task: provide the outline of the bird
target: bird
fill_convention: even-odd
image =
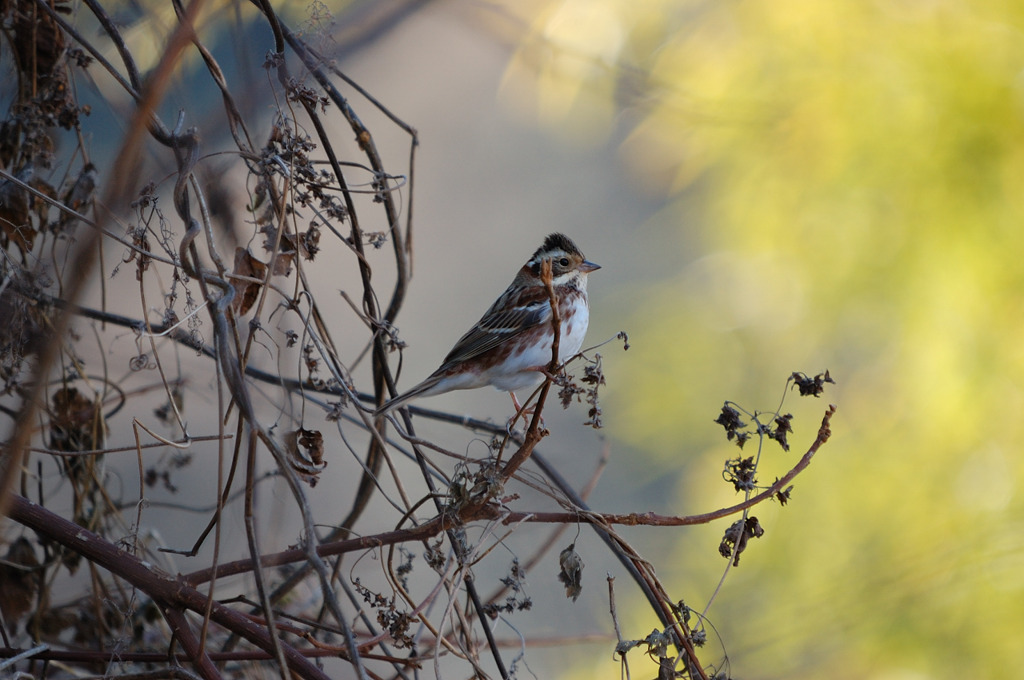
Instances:
[[[550,261],[552,286],[558,305],[560,323],[558,361],[564,362],[580,351],[589,323],[587,276],[601,266],[588,261],[572,240],[562,233],[551,233],[520,269],[511,283],[470,330],[457,341],[438,369],[416,386],[388,401],[375,411],[375,416],[383,415],[415,399],[463,389],[473,389],[490,385],[511,395],[517,413],[522,410],[514,391],[535,385],[542,380],[552,359],[553,330],[551,305],[547,288],[542,279],[543,262]]]

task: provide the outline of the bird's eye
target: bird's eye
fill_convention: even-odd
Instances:
[[[568,267],[570,263],[569,259],[565,257],[564,257],[559,260],[559,264],[563,267]]]

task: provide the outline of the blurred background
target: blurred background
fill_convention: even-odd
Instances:
[[[751,409],[776,409],[789,372],[830,370],[839,384],[816,403],[789,395],[784,409],[795,414],[792,454],[768,448],[762,482],[786,470],[812,439],[827,400],[838,404],[833,438],[797,484],[790,506],[756,509],[767,533],[746,552],[709,613],[723,639],[735,678],[1012,678],[1024,659],[1024,514],[1021,471],[1024,341],[1024,5],[1000,1],[756,2],[565,0],[546,2],[425,3],[385,35],[347,58],[343,68],[419,129],[422,141],[416,200],[420,238],[415,281],[402,325],[410,384],[426,374],[511,277],[512,271],[550,229],[565,230],[602,269],[591,277],[591,343],[626,329],[632,349],[605,347],[605,430],[612,461],[592,500],[594,508],[684,514],[714,509],[735,499],[719,476],[722,460],[735,452],[711,421],[725,398]],[[626,532],[656,564],[670,590],[701,610],[725,566],[716,553],[721,526],[706,530],[634,529]],[[558,649],[536,673],[541,678],[617,677],[610,644]],[[550,454],[584,480],[598,445],[572,412],[552,429],[577,433],[577,449]],[[601,568],[586,574],[592,589],[562,616],[586,615],[596,630],[610,630]],[[626,638],[643,637],[655,624],[637,599],[635,617],[620,608]],[[435,399],[438,404],[492,404],[499,414],[504,396],[487,391]]]
[[[591,276],[591,344],[626,330],[632,347],[604,346],[604,430],[588,430],[582,406],[549,415],[545,451],[577,486],[586,483],[604,449],[611,461],[590,503],[601,512],[650,511],[680,515],[709,511],[739,500],[721,477],[722,461],[738,453],[712,421],[727,398],[751,410],[776,410],[791,371],[830,372],[837,382],[819,401],[787,394],[783,411],[795,414],[791,453],[767,446],[760,481],[767,484],[790,468],[811,442],[828,402],[838,404],[832,439],[798,480],[789,506],[759,506],[755,513],[767,532],[746,551],[707,613],[724,642],[711,639],[709,657],[739,678],[872,678],[887,680],[1019,677],[1024,650],[1024,495],[1021,491],[1024,392],[1024,5],[1006,0],[768,1],[542,0],[495,2],[343,2],[290,4],[291,24],[317,37],[344,72],[420,133],[415,180],[415,277],[398,327],[408,346],[400,385],[411,386],[432,371],[456,339],[480,316],[549,231],[565,231],[602,270]],[[604,562],[592,533],[577,540],[588,569],[580,601],[553,600],[517,617],[533,637],[600,634],[596,642],[530,650],[530,670],[537,678],[618,678],[604,572],[620,576],[619,618],[626,638],[643,638],[658,624],[614,563]],[[623,529],[675,596],[703,611],[726,566],[717,549],[725,523],[708,527]],[[504,420],[508,397],[486,390],[441,396],[424,405]],[[165,103],[197,113],[218,96],[206,82],[203,92],[180,86]],[[407,137],[376,127],[378,147],[400,167],[408,157]],[[459,451],[478,452],[469,434],[425,429]],[[247,38],[260,54],[272,47],[264,26]],[[318,271],[325,285],[345,289],[346,272]],[[547,587],[556,569],[553,556],[531,581]],[[655,675],[635,653],[633,678]],[[255,65],[228,78],[266,78]],[[217,6],[221,21],[236,10]]]

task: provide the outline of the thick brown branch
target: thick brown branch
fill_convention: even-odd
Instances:
[[[208,603],[206,596],[193,588],[183,579],[173,576],[146,563],[98,535],[67,520],[19,495],[10,494],[9,518],[31,529],[40,535],[79,554],[146,593],[165,608],[181,610],[186,609],[202,614],[206,610]],[[251,642],[266,652],[271,652],[271,641],[266,629],[241,614],[215,602],[211,612],[211,620]],[[329,680],[328,676],[305,658],[301,652],[290,645],[284,645],[284,654],[290,669],[300,677],[319,680]]]

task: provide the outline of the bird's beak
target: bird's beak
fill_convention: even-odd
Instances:
[[[579,266],[579,271],[586,274],[601,268],[601,266],[590,261],[584,260]]]

